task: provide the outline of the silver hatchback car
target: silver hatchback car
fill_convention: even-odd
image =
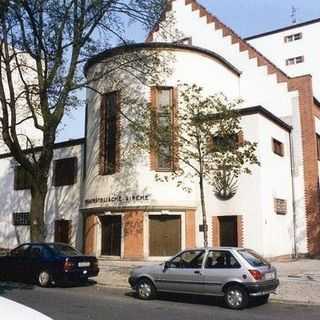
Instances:
[[[140,298],[146,300],[154,298],[157,292],[172,292],[205,295],[223,296],[227,306],[232,309],[241,309],[246,307],[249,301],[249,297],[253,297],[267,303],[270,293],[273,293],[278,286],[279,282],[276,269],[270,265],[267,261],[252,250],[241,248],[221,247],[219,248],[202,248],[182,251],[168,261],[161,264],[138,267],[132,270],[128,280],[131,286],[137,293]]]

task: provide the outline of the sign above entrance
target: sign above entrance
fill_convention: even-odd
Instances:
[[[130,195],[117,195],[105,197],[97,197],[89,199],[85,199],[85,205],[98,204],[111,203],[115,203],[119,204],[131,202],[149,201],[151,197],[151,194],[132,194]]]

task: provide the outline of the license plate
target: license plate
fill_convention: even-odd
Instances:
[[[78,267],[89,267],[90,266],[90,262],[79,262],[78,265]]]
[[[273,272],[269,273],[266,273],[265,275],[265,279],[268,280],[273,280],[275,277],[275,273]]]

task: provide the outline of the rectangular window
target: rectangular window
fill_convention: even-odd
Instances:
[[[317,151],[317,158],[319,162],[320,160],[320,135],[316,134]]]
[[[173,130],[174,126],[174,116],[175,110],[174,93],[174,89],[170,87],[156,87],[155,90],[154,104],[155,118],[155,124],[157,127],[157,136],[155,137],[156,141],[155,152],[155,163],[156,161],[155,169],[159,171],[170,171],[174,169],[174,134]]]
[[[240,146],[244,143],[244,138],[243,133],[241,130],[240,132],[232,134],[227,135],[225,136],[213,135],[211,140],[209,143],[210,150],[213,152],[225,152],[236,148]]]
[[[284,156],[284,148],[283,143],[273,138],[272,141],[273,152],[278,155],[282,157]]]
[[[15,166],[14,177],[14,190],[20,190],[31,189],[31,178],[29,173],[21,166],[17,166],[16,168]]]
[[[100,144],[101,162],[101,166],[100,170],[102,175],[108,175],[113,174],[118,171],[119,163],[119,146],[120,134],[119,121],[120,117],[119,98],[119,94],[118,90],[104,95],[101,108],[101,137]]]
[[[76,156],[71,158],[67,158],[56,160],[54,161],[53,166],[54,164],[53,171],[53,185],[58,187],[59,186],[63,186],[72,185],[76,183],[77,173],[77,160]]]
[[[26,226],[30,225],[30,216],[29,212],[15,212],[14,214],[13,212],[12,222],[14,226]]]
[[[299,40],[302,39],[303,35],[302,37],[302,33],[298,33],[290,35],[284,37],[284,40],[286,43]]]
[[[277,213],[275,214],[284,215],[287,213],[287,201],[283,199],[276,199],[275,197],[274,202],[274,211]]]
[[[286,60],[286,64],[287,66],[292,65],[299,64],[304,62],[304,56],[297,56],[299,57],[290,58]]]

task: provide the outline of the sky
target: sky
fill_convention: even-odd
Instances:
[[[295,7],[295,18],[298,23],[318,18],[320,18],[320,0],[197,0],[206,8],[242,37],[246,37],[284,27],[292,24],[292,8]],[[64,141],[84,137],[84,107],[82,106],[65,117],[59,131],[57,141]],[[129,25],[127,32],[127,38],[138,42],[144,42],[146,32],[136,25]],[[83,91],[80,95],[84,97],[85,95]]]

